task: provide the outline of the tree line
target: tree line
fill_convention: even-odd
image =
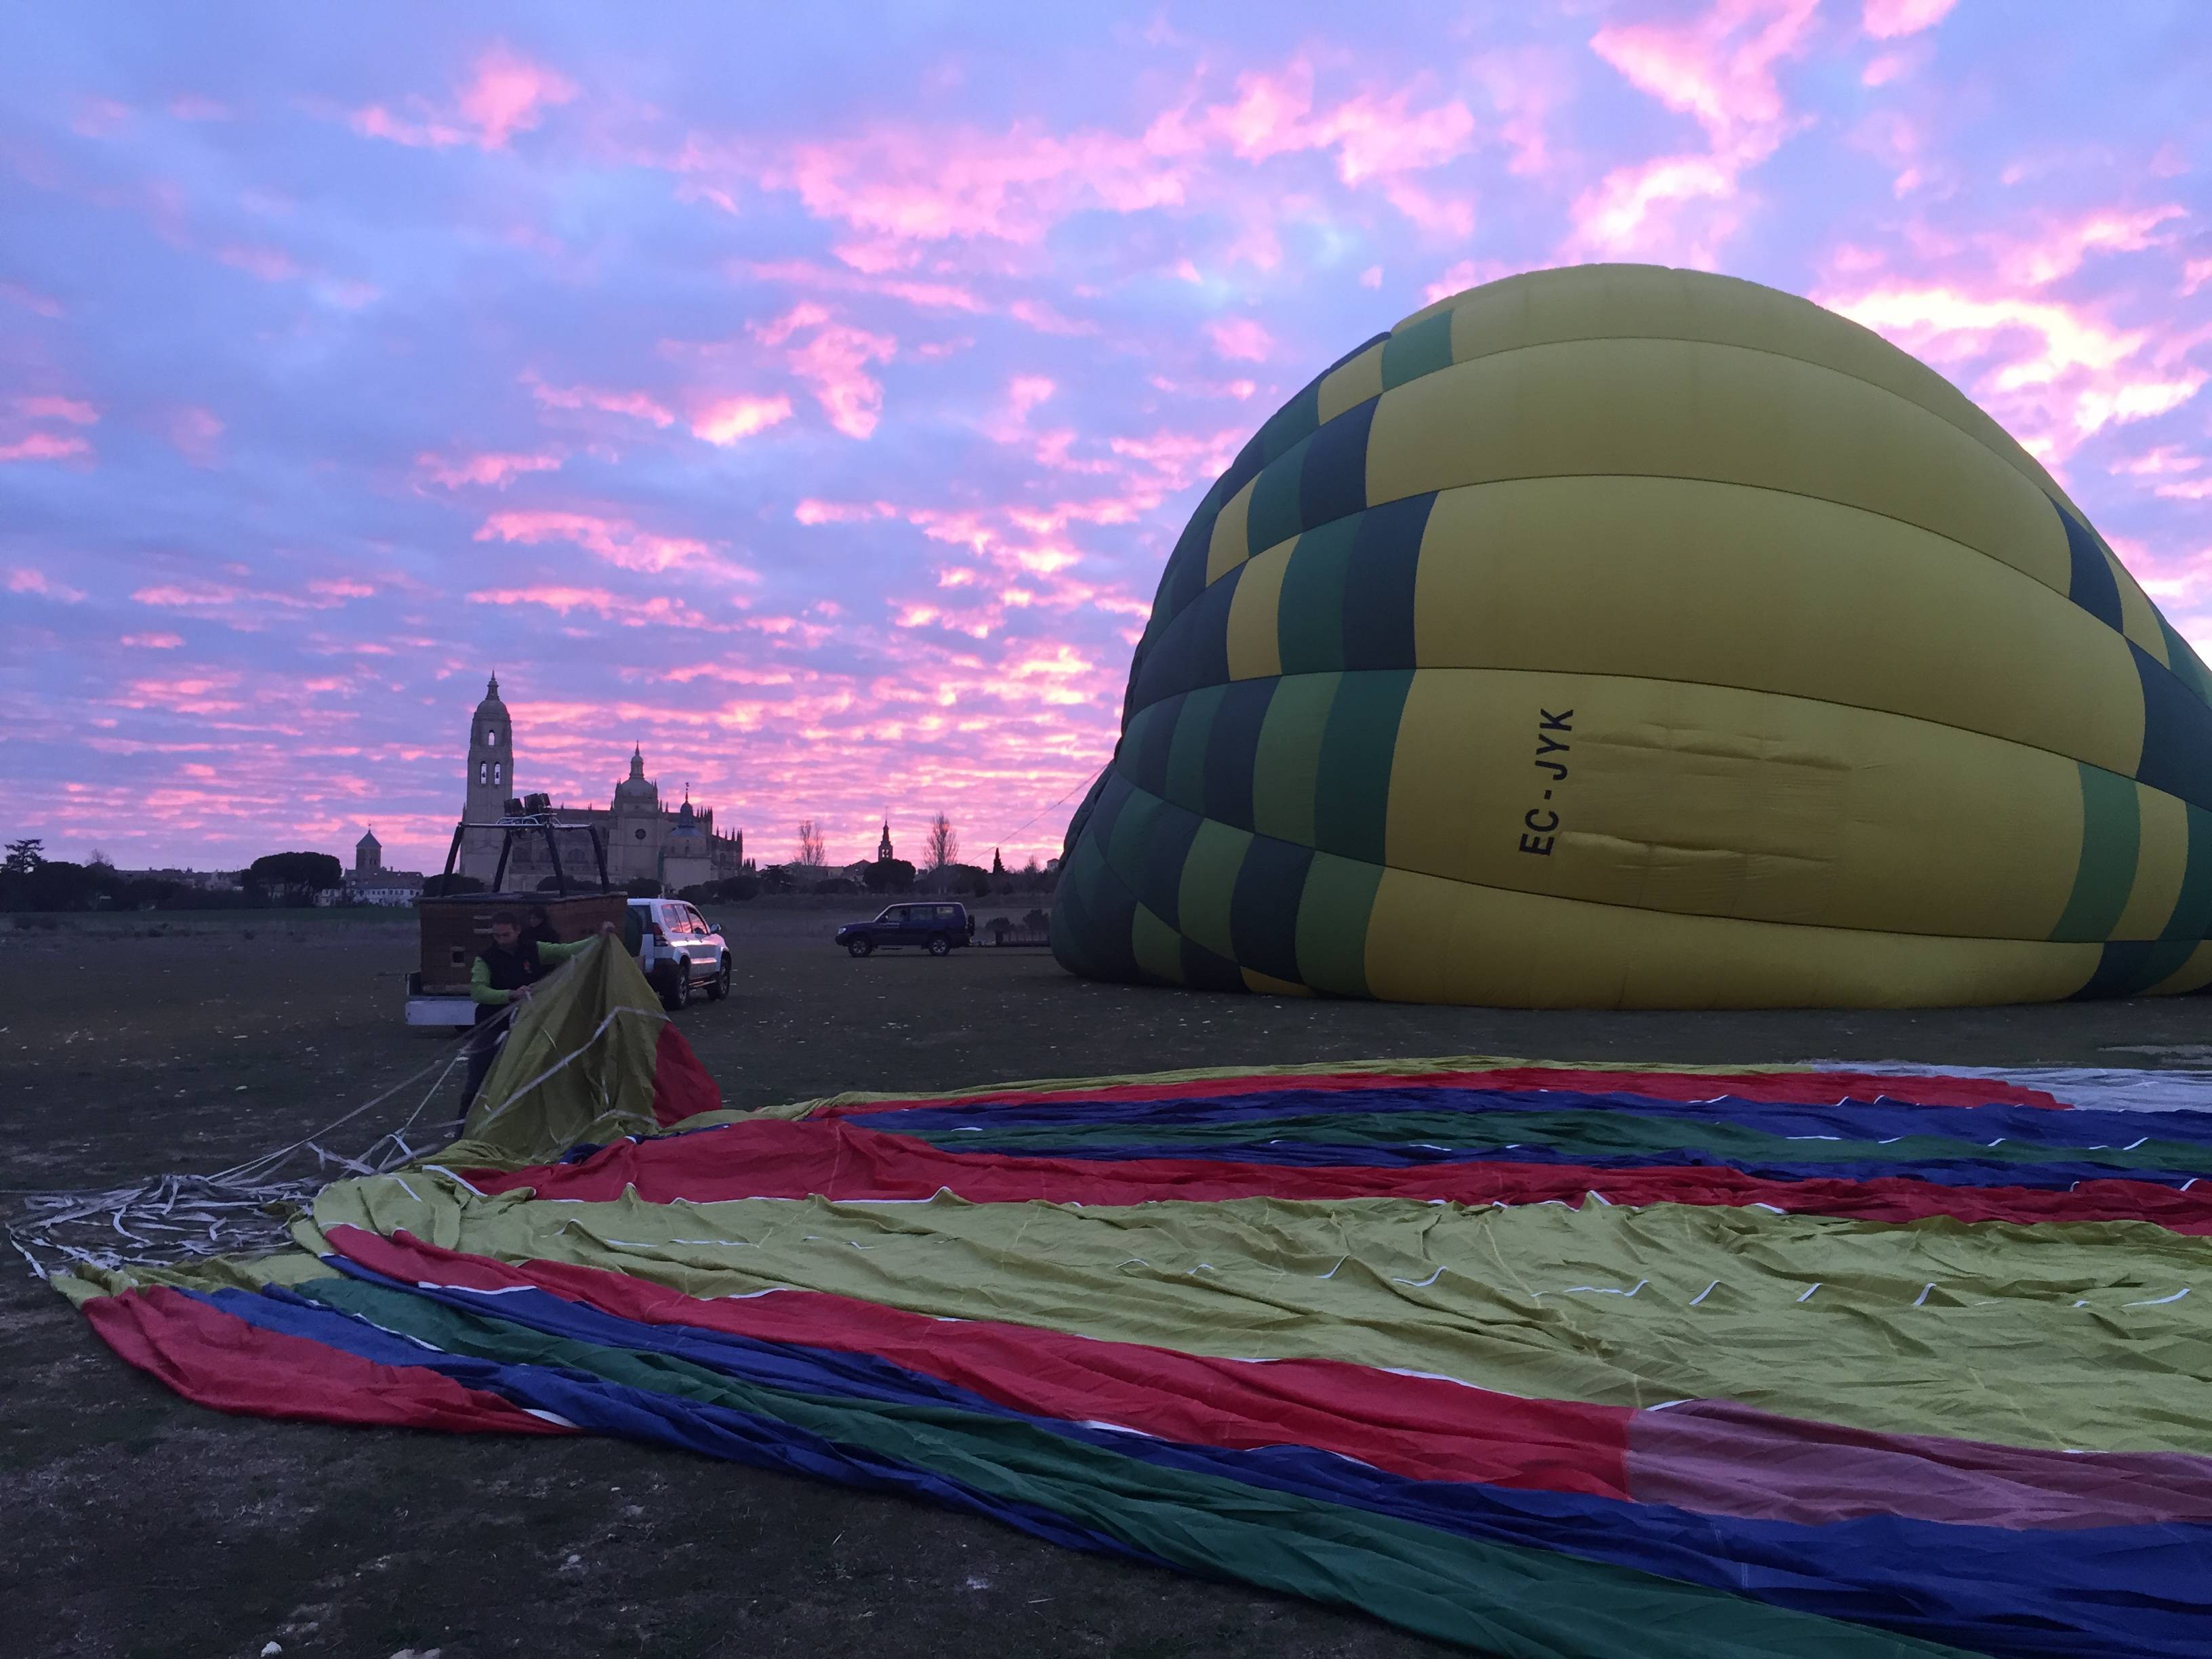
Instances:
[[[119,872],[97,848],[85,863],[47,858],[40,838],[26,838],[5,843],[4,861],[0,861],[0,911],[27,912],[117,909],[229,909],[312,906],[316,892],[340,885],[343,869],[335,855],[309,852],[288,852],[265,855],[240,872],[238,887],[210,888],[170,878]]]

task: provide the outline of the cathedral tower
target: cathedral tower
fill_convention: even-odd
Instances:
[[[509,714],[499,695],[495,674],[489,678],[485,696],[473,712],[470,733],[464,816],[468,822],[491,823],[503,816],[507,801],[517,794],[513,772],[512,726]]]

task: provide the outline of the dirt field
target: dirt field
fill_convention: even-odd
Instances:
[[[626,1443],[590,1439],[517,1443],[233,1419],[185,1405],[110,1356],[64,1302],[15,1265],[0,1295],[0,1651],[94,1656],[343,1654],[807,1655],[867,1645],[894,1655],[1024,1654],[1352,1656],[1443,1652],[1352,1614],[1054,1549],[981,1519]],[[859,1088],[913,1089],[1157,1067],[1462,1053],[1695,1063],[1842,1058],[1996,1064],[2202,1065],[2212,1052],[2212,1002],[2201,1000],[1935,1013],[1538,1014],[1234,998],[1099,987],[1067,979],[1042,951],[845,958],[827,943],[829,915],[732,907],[722,919],[740,953],[734,997],[679,1017],[733,1107]],[[82,918],[53,932],[0,930],[0,1084],[11,1188],[82,1187],[165,1169],[218,1168],[315,1127],[424,1063],[436,1044],[399,1026],[400,982],[413,952],[412,921],[239,913],[182,919],[149,938],[143,919]]]

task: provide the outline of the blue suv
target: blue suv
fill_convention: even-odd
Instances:
[[[878,949],[926,948],[932,956],[943,957],[954,948],[972,943],[975,925],[963,905],[955,902],[917,902],[890,905],[872,921],[841,926],[835,939],[855,957],[865,957]]]

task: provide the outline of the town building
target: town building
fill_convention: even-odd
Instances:
[[[743,832],[718,833],[712,807],[695,807],[686,789],[680,805],[664,805],[657,781],[647,776],[641,748],[634,747],[627,775],[615,784],[608,807],[557,805],[554,813],[563,823],[587,825],[599,833],[606,846],[609,878],[618,886],[640,879],[657,881],[670,892],[736,875],[744,869]],[[495,674],[471,717],[467,755],[463,824],[489,824],[522,811],[512,717],[500,696]],[[554,878],[551,860],[542,838],[516,836],[502,885],[508,890],[529,890]],[[502,835],[478,829],[465,830],[455,871],[489,883],[497,868]],[[565,844],[562,852],[565,869],[570,858]]]
[[[344,873],[335,902],[393,907],[411,906],[421,896],[424,880],[422,872],[389,870],[381,864],[381,846],[370,828],[356,842],[353,868]]]

